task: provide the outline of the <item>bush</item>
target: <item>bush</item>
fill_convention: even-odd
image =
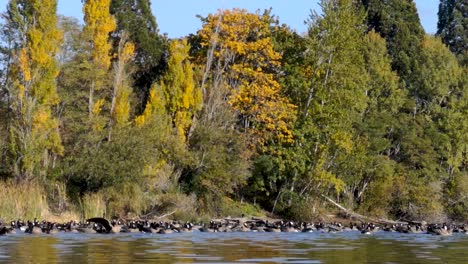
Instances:
[[[223,197],[221,201],[220,207],[220,211],[218,215],[219,216],[224,217],[228,216],[235,217],[240,217],[244,214],[246,216],[263,217],[265,216],[265,212],[261,210],[258,206],[248,203],[239,202],[231,199],[227,197]]]

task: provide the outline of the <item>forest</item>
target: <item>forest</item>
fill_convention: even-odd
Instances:
[[[271,215],[294,220],[312,220],[338,212],[326,197],[359,214],[387,219],[439,221],[468,221],[468,7],[464,0],[440,0],[436,35],[428,34],[422,29],[414,0],[320,0],[321,11],[304,18],[309,30],[304,33],[293,30],[268,9],[252,12],[242,9],[221,10],[201,18],[202,28],[183,38],[171,39],[160,33],[149,0],[83,0],[83,22],[57,14],[57,0],[9,0],[0,22],[0,219],[62,218],[67,220],[94,217],[149,218],[169,214],[176,219],[199,219],[205,217]]]

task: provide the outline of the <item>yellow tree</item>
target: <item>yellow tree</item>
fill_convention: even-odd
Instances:
[[[124,33],[119,42],[117,53],[117,59],[114,65],[114,76],[112,98],[111,106],[110,110],[111,114],[111,127],[114,123],[118,126],[122,126],[126,124],[129,120],[130,110],[130,105],[129,98],[131,94],[131,88],[129,82],[129,76],[128,63],[131,61],[135,54],[135,47],[133,43],[127,41],[127,37],[125,33]]]
[[[59,72],[56,56],[63,34],[57,29],[57,0],[13,0],[9,2],[7,23],[11,23],[17,32],[18,42],[9,71],[11,82],[9,86],[10,105],[12,116],[9,126],[10,135],[9,146],[12,169],[14,174],[18,180],[30,180],[37,176],[44,176],[47,169],[50,165],[50,159],[52,155],[62,154],[63,148],[58,129],[58,120],[54,115],[52,109],[59,101],[56,84],[56,78]]]
[[[182,142],[185,142],[187,138],[187,133],[192,125],[192,122],[196,112],[201,109],[202,103],[202,93],[200,88],[196,86],[194,79],[194,75],[188,55],[190,48],[185,40],[175,40],[170,43],[169,52],[168,69],[159,85],[154,85],[150,92],[149,100],[147,106],[143,115],[137,118],[137,123],[144,122],[145,118],[153,112],[158,112],[161,114],[162,109],[169,116]]]
[[[296,107],[285,98],[281,96],[281,87],[274,75],[279,72],[281,55],[274,50],[271,37],[271,25],[273,21],[268,12],[263,14],[255,13],[249,13],[245,10],[239,9],[226,10],[214,15],[210,14],[207,18],[203,18],[203,27],[198,33],[203,48],[214,48],[212,57],[216,62],[210,64],[214,67],[221,65],[225,69],[223,75],[229,88],[228,102],[237,113],[239,124],[239,129],[251,136],[251,144],[257,146],[261,150],[267,142],[288,143],[293,142],[292,123],[295,117]]]
[[[92,73],[90,77],[91,85],[90,85],[88,106],[90,117],[99,115],[104,104],[104,98],[100,98],[94,102],[94,92],[102,90],[106,85],[107,74],[111,63],[112,56],[111,54],[112,44],[109,38],[109,34],[116,29],[116,23],[110,12],[110,4],[111,0],[86,0],[83,7],[85,25],[84,30],[85,37],[89,40],[90,46],[90,54]]]

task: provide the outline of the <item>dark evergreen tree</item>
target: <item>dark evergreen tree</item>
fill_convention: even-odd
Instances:
[[[406,86],[409,88],[414,85],[412,79],[412,75],[416,70],[418,64],[417,57],[419,46],[424,35],[424,31],[421,25],[415,4],[413,0],[390,0],[386,1],[376,0],[361,0],[368,13],[368,24],[369,30],[374,30],[379,33],[382,37],[386,39],[388,50],[393,60],[392,67],[406,83]]]
[[[124,31],[128,32],[130,41],[134,43],[136,48],[135,67],[133,75],[134,79],[134,86],[139,99],[137,111],[143,111],[149,90],[151,86],[158,78],[161,74],[163,66],[163,57],[165,41],[159,33],[158,27],[154,16],[151,11],[151,0],[112,0],[111,5],[111,13],[115,16],[117,23],[117,29],[114,35],[114,47],[117,49],[120,37]]]
[[[444,44],[446,44],[454,54],[456,54],[462,65],[468,65],[468,51],[468,8],[466,0],[441,0],[439,6],[438,18],[439,16],[437,35],[441,37]]]

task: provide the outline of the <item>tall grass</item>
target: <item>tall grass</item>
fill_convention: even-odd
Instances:
[[[82,220],[85,219],[93,217],[105,217],[106,215],[106,204],[104,199],[104,195],[101,193],[88,193],[83,196],[80,205],[81,216]]]
[[[49,214],[49,211],[45,192],[41,185],[35,182],[24,183],[18,184],[12,181],[4,181],[0,183],[2,187],[0,191],[0,218],[6,221],[10,220],[19,219],[31,220],[35,218],[42,219]]]

